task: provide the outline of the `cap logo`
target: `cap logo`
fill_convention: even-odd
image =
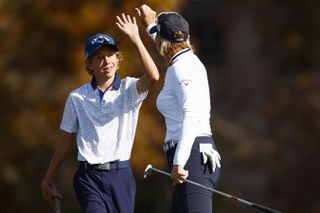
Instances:
[[[106,40],[108,42],[110,42],[110,39],[108,37],[101,35],[98,36],[91,41],[92,44],[101,43],[105,42],[103,41]]]

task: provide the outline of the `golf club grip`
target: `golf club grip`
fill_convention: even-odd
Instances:
[[[61,200],[59,198],[55,197],[53,201],[54,209],[55,209],[55,213],[61,213],[61,204],[60,206],[61,202],[60,204]],[[55,182],[50,182],[50,186],[54,189],[53,190],[57,191],[57,189],[54,183]]]
[[[262,205],[256,203],[252,203],[252,207],[256,208],[265,212],[276,213],[281,213],[283,212],[267,207],[266,207]]]
[[[61,213],[61,211],[60,200],[57,198],[55,198],[54,201],[54,205],[55,213]]]

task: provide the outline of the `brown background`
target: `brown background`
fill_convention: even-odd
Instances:
[[[215,140],[222,157],[222,173],[218,189],[286,212],[320,212],[319,184],[320,172],[319,160],[320,124],[320,27],[320,1],[285,0],[281,1],[269,0],[188,0],[134,1],[114,0],[74,1],[52,0],[1,0],[0,5],[0,137],[0,212],[51,212],[40,193],[40,182],[47,168],[55,146],[60,138],[59,126],[66,97],[71,90],[90,80],[84,69],[84,55],[83,45],[86,37],[96,32],[112,34],[117,40],[125,58],[119,71],[120,76],[140,76],[142,68],[134,48],[115,26],[115,16],[125,12],[135,16],[134,8],[144,2],[149,4],[158,11],[173,10],[181,12],[191,24],[191,38],[200,58],[207,67],[212,97],[212,127]],[[142,179],[143,170],[148,163],[167,171],[166,162],[161,149],[165,131],[163,119],[155,107],[155,99],[161,88],[166,67],[162,58],[157,54],[143,28],[140,29],[141,35],[160,69],[162,80],[150,93],[141,110],[132,159],[138,185],[136,204],[136,213],[158,213],[169,212],[171,183],[168,178],[155,174],[146,180]],[[77,166],[75,149],[58,173],[55,181],[64,195],[62,206],[64,212],[80,212],[72,188],[72,177]],[[215,212],[259,212],[251,208],[214,195]]]

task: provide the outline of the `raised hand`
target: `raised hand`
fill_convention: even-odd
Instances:
[[[139,7],[140,8],[135,8],[135,9],[138,14],[138,15],[145,26],[146,27],[152,24],[155,24],[156,22],[157,17],[156,16],[156,12],[149,7],[148,5],[144,4]]]
[[[120,30],[124,33],[129,36],[129,38],[133,41],[138,38],[139,38],[139,32],[135,17],[130,17],[129,15],[125,15],[123,12],[121,15],[121,17],[117,16],[117,20],[116,24]]]

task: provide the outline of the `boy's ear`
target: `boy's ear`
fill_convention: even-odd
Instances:
[[[91,68],[92,59],[87,59],[89,60],[85,60],[86,68],[87,66],[90,70]]]

